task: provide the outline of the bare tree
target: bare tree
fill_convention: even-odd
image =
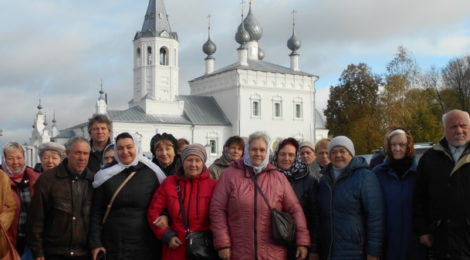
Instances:
[[[442,113],[446,113],[447,109],[446,105],[440,93],[442,85],[441,75],[438,69],[434,66],[432,66],[429,71],[428,71],[420,76],[421,85],[426,89],[429,89],[433,91],[436,99],[439,104]]]
[[[458,97],[460,105],[462,110],[468,111],[469,107],[470,93],[470,56],[465,56],[467,57],[456,58],[450,61],[446,67],[442,70],[442,74],[445,87],[454,89],[458,93]]]

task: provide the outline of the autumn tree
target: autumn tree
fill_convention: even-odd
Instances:
[[[377,131],[381,134],[381,124],[379,119],[378,106],[378,88],[381,82],[381,78],[373,73],[369,67],[363,63],[349,65],[342,73],[338,85],[330,88],[330,95],[325,113],[327,120],[327,126],[332,135],[345,135],[350,137],[356,145],[356,149],[358,153],[363,153],[367,152],[381,144],[382,136],[377,143],[371,131]],[[367,142],[362,141],[367,140]]]

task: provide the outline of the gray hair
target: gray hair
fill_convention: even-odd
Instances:
[[[48,151],[56,152],[60,157],[62,160],[65,156],[65,147],[62,145],[52,142],[47,142],[49,143],[44,143],[39,146],[39,157],[42,157],[45,152]]]
[[[466,114],[467,117],[470,121],[470,116],[468,112],[457,109],[452,109],[454,110],[449,111],[442,115],[442,123],[445,129],[446,125],[446,122],[449,115],[457,112],[461,112],[465,114]]]
[[[23,155],[26,152],[24,148],[20,143],[12,141],[5,144],[3,150],[3,155],[6,156],[6,152],[11,150],[16,149],[20,150],[22,153]]]
[[[270,140],[269,136],[265,133],[260,131],[259,131],[252,133],[248,138],[248,146],[250,146],[253,140],[259,139],[263,139],[268,147],[269,147]]]
[[[83,142],[87,144],[90,146],[88,141],[85,137],[77,136],[78,137],[74,137],[68,140],[66,144],[65,143],[65,148],[66,152],[72,151],[71,150],[71,149],[74,143],[79,142]]]
[[[110,133],[112,130],[112,122],[107,115],[98,114],[96,115],[95,115],[91,118],[88,121],[88,126],[87,124],[88,132],[89,133],[91,133],[91,130],[94,123],[104,123],[106,124],[109,131]]]

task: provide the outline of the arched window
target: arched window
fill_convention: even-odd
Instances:
[[[136,62],[137,66],[141,66],[141,49],[139,48],[137,48],[136,53]]]
[[[168,53],[166,49],[167,48],[162,47],[161,49],[160,47],[160,65],[168,65]]]
[[[147,63],[148,65],[152,65],[152,48],[149,46],[147,49]]]

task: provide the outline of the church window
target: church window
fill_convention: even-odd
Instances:
[[[302,108],[302,104],[300,103],[296,103],[295,106],[295,119],[302,119],[303,114],[302,111],[303,113]]]
[[[210,141],[209,139],[209,143],[210,153],[214,155],[217,154],[217,141],[215,139],[211,139]]]
[[[255,117],[259,117],[260,115],[260,104],[259,100],[256,100],[252,101],[252,116]]]
[[[147,49],[147,65],[152,65],[152,47],[149,46]]]
[[[282,110],[281,103],[279,102],[275,102],[274,105],[274,118],[281,118],[282,116]]]
[[[161,49],[160,47],[160,65],[168,65],[168,53],[166,49],[167,48],[162,47]]]

